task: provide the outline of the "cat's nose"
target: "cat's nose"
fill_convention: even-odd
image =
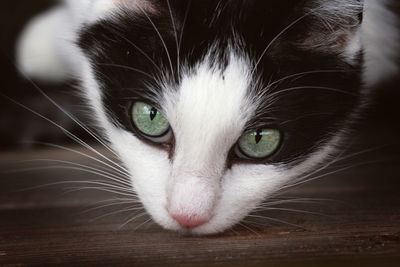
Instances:
[[[191,228],[192,228],[205,224],[209,220],[201,218],[194,215],[195,216],[176,215],[171,215],[173,219],[177,221],[182,227]]]

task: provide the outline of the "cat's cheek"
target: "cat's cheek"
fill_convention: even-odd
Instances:
[[[257,207],[269,196],[279,190],[288,180],[285,176],[283,170],[276,167],[267,165],[257,165],[253,166],[243,165],[234,167],[226,173],[222,180],[222,187],[220,195],[220,199],[214,211],[214,216],[208,223],[194,229],[192,233],[201,235],[206,234],[211,234],[224,231],[237,224],[242,220]]]
[[[165,228],[171,230],[180,230],[181,228],[178,223],[171,218],[166,210],[167,202],[166,186],[171,172],[171,163],[167,152],[144,143],[139,139],[128,132],[121,130],[113,131],[113,140],[120,140],[117,142],[113,142],[113,147],[118,153],[120,158],[130,174],[130,179],[132,182],[132,189],[137,195],[146,210],[156,222]]]

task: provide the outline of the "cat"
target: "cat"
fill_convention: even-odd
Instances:
[[[103,134],[124,165],[124,172],[130,179],[130,190],[134,191],[153,220],[166,229],[201,235],[222,232],[238,223],[266,199],[284,187],[298,182],[307,177],[338,155],[353,121],[357,118],[368,103],[368,95],[374,87],[397,73],[396,57],[399,51],[399,39],[396,15],[390,10],[390,0],[304,0],[300,1],[230,0],[64,0],[54,8],[35,18],[27,25],[18,43],[17,56],[19,69],[28,77],[45,80],[60,81],[73,77],[80,81],[81,92]]]

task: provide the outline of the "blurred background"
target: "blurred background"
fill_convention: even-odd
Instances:
[[[52,120],[61,126],[76,133],[84,139],[86,134],[78,128],[73,122],[39,93],[35,86],[37,86],[67,110],[84,120],[84,109],[81,100],[76,89],[74,81],[69,81],[62,84],[48,84],[38,81],[34,81],[35,84],[21,76],[16,69],[15,50],[16,43],[20,34],[27,22],[42,11],[56,4],[57,1],[51,0],[38,0],[34,1],[26,0],[22,0],[12,1],[8,0],[2,2],[2,6],[0,13],[0,46],[1,74],[0,91],[3,95],[0,99],[0,151],[7,151],[28,150],[36,148],[40,146],[37,142],[65,143],[69,140],[58,128],[52,125],[47,121],[7,99],[4,95],[35,111]]]

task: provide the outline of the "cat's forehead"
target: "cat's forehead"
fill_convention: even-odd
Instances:
[[[252,85],[250,61],[241,55],[231,51],[225,67],[222,70],[218,64],[213,64],[213,57],[208,56],[191,69],[183,70],[181,81],[177,87],[165,84],[158,100],[161,104],[164,114],[168,118],[176,136],[177,141],[182,143],[195,144],[200,142],[205,146],[209,145],[211,148],[226,143],[222,147],[230,147],[242,133],[247,123],[254,115],[256,107],[252,91]]]

